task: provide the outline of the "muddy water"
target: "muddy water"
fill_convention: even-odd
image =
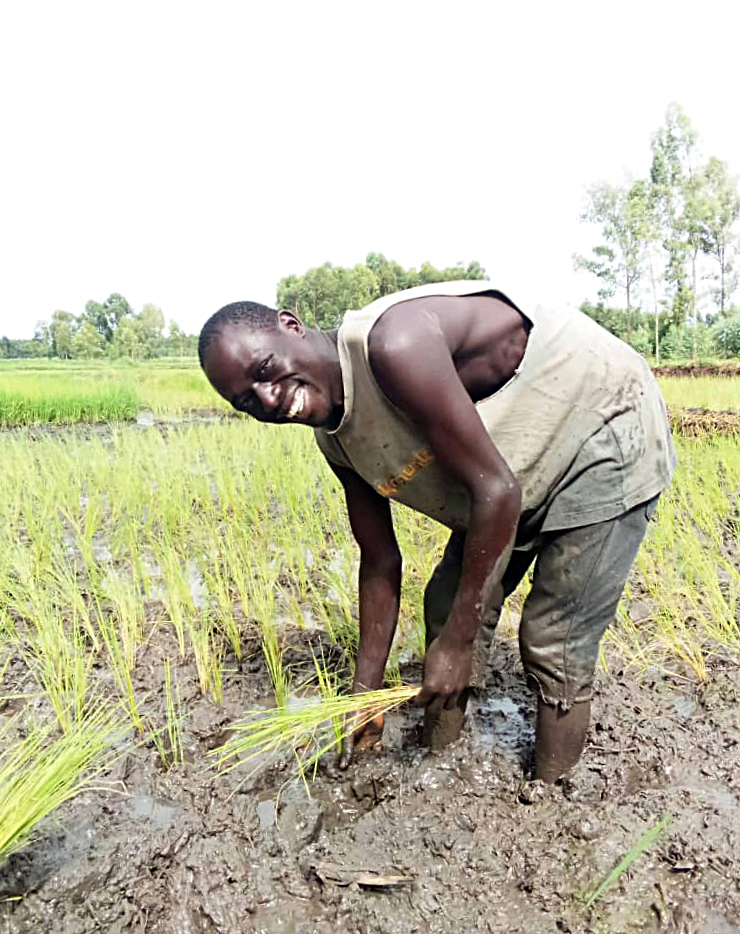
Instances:
[[[740,673],[728,667],[706,691],[684,693],[655,674],[640,682],[622,675],[600,678],[589,742],[579,769],[563,785],[548,789],[525,779],[533,731],[533,701],[524,685],[514,643],[502,641],[488,688],[474,700],[464,739],[443,753],[428,754],[418,747],[419,719],[415,710],[389,717],[384,751],[367,755],[343,774],[327,766],[314,784],[312,798],[282,770],[273,768],[241,788],[238,773],[215,777],[204,768],[207,750],[221,741],[229,722],[268,693],[265,674],[253,661],[235,667],[225,686],[225,703],[218,707],[190,692],[185,764],[168,772],[158,771],[155,750],[139,748],[117,766],[108,791],[88,794],[60,810],[36,843],[12,858],[0,874],[0,893],[20,899],[2,904],[2,929],[10,934],[113,932],[137,934],[204,934],[251,932],[382,934],[464,931],[538,934],[651,931],[717,934],[740,931]],[[647,830],[667,815],[670,828],[589,911],[584,900]],[[185,684],[189,673],[184,662],[177,676]]]

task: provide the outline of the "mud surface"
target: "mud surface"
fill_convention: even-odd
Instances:
[[[230,721],[269,698],[268,681],[258,653],[230,666],[220,707],[199,696],[196,674],[184,663],[177,675],[189,715],[185,727],[186,764],[161,771],[154,748],[140,747],[119,762],[106,791],[90,792],[56,812],[35,843],[13,857],[0,872],[2,926],[8,934],[105,932],[125,934],[278,934],[376,934],[465,931],[542,933],[643,931],[721,934],[740,930],[740,671],[730,666],[717,670],[711,686],[694,691],[649,672],[641,680],[615,670],[599,679],[588,746],[573,778],[551,789],[525,780],[533,732],[534,700],[524,684],[515,641],[500,640],[488,686],[473,703],[464,738],[443,753],[430,754],[418,747],[419,717],[414,709],[389,717],[383,752],[367,754],[344,774],[325,768],[308,796],[285,769],[273,766],[250,784],[241,786],[238,772],[220,776],[206,770],[207,751],[223,742]],[[666,816],[671,825],[602,898],[587,910],[585,899],[644,834]],[[140,688],[161,679],[161,661],[172,647],[149,645],[144,651]],[[306,642],[315,632],[295,647],[294,665],[310,657]],[[408,668],[404,675],[418,681],[419,669]]]
[[[61,441],[109,437],[113,431],[123,426],[144,430],[153,428],[163,432],[186,425],[216,423],[232,419],[245,418],[241,414],[227,410],[203,408],[190,410],[179,415],[155,414],[150,409],[142,409],[133,419],[116,422],[107,421],[96,423],[85,422],[73,423],[51,423],[47,422],[9,427],[5,426],[0,427],[0,434],[20,435],[27,440],[45,440],[51,438]]]

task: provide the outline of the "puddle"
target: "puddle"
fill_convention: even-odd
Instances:
[[[534,731],[532,724],[526,719],[522,707],[510,698],[505,696],[485,699],[477,708],[475,718],[477,728],[474,743],[480,748],[489,750],[498,745],[512,751],[518,752],[533,741]]]
[[[156,826],[161,828],[173,824],[179,811],[177,806],[163,800],[144,794],[132,796],[126,803],[126,808],[133,819],[145,819]]]
[[[107,546],[101,541],[93,539],[90,546],[92,556],[97,562],[104,563],[110,563],[113,559],[113,555]]]
[[[690,698],[678,696],[674,698],[672,703],[674,711],[682,718],[689,718],[697,711],[697,703]]]
[[[151,410],[145,409],[139,412],[136,416],[136,425],[143,427],[154,427],[155,421],[154,414]]]
[[[197,609],[201,610],[205,608],[207,601],[208,594],[204,577],[197,563],[193,560],[189,560],[186,565],[185,573],[188,586],[194,605]]]
[[[272,797],[257,801],[256,810],[260,825],[260,830],[265,831],[274,826],[277,813],[275,800]]]

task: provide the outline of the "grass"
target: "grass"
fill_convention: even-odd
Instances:
[[[44,717],[70,736],[86,721],[89,699],[105,692],[123,714],[134,742],[153,742],[164,768],[182,762],[182,734],[190,715],[173,670],[191,664],[201,694],[217,704],[246,657],[258,658],[270,678],[280,719],[270,733],[263,715],[249,719],[228,748],[233,764],[248,755],[248,745],[290,735],[289,749],[319,748],[340,738],[339,722],[329,708],[337,693],[333,671],[326,671],[315,715],[331,729],[306,745],[305,719],[290,725],[296,688],[308,673],[286,655],[302,629],[318,627],[345,669],[351,666],[358,639],[356,592],[358,553],[348,525],[341,488],[316,451],[311,433],[299,427],[274,427],[238,418],[211,423],[186,423],[160,433],[117,424],[94,434],[73,428],[55,436],[17,430],[4,434],[0,489],[0,671],[4,676],[1,695],[37,693]],[[740,438],[677,438],[680,467],[649,532],[616,623],[608,634],[609,649],[639,672],[656,668],[687,682],[708,682],[716,668],[740,657]],[[423,655],[422,592],[448,536],[444,529],[406,509],[393,507],[396,530],[404,557],[404,584],[398,630],[387,672],[388,683],[400,685],[404,661]],[[196,368],[120,367],[120,379],[136,385],[137,400],[165,410],[215,404]],[[86,384],[95,368],[61,374],[53,368],[48,380]],[[158,651],[159,681],[144,692],[140,677]],[[17,372],[0,366],[0,392],[8,379],[39,380],[36,370]],[[646,615],[633,621],[627,609],[638,598],[646,604]],[[104,370],[114,384],[119,371]],[[682,388],[700,382],[682,378]]]
[[[670,489],[661,499],[657,520],[651,527],[636,562],[637,571],[627,588],[627,596],[643,598],[650,612],[646,618],[633,623],[623,601],[616,624],[606,637],[633,666],[644,670],[652,665],[680,677],[706,682],[711,678],[712,668],[740,655],[740,551],[737,544],[740,530],[740,442],[735,438],[718,438],[711,440],[682,440],[678,446],[680,465]]]
[[[213,392],[196,361],[156,361],[125,365],[120,362],[62,361],[0,361],[0,428],[44,423],[59,424],[111,422],[132,420],[141,409],[149,409],[159,416],[177,416],[200,410],[212,410],[226,414],[231,412],[230,407]]]
[[[585,907],[586,911],[607,892],[629,868],[635,860],[651,846],[668,826],[670,821],[668,817],[664,817],[660,822],[649,830],[642,836],[598,886],[590,892],[586,899]]]
[[[320,695],[290,704],[284,704],[275,709],[254,711],[229,728],[234,735],[225,745],[211,752],[220,770],[224,771],[254,763],[260,768],[267,761],[286,754],[296,759],[301,775],[312,777],[321,757],[332,750],[339,751],[342,742],[351,732],[412,699],[419,691],[418,687],[404,685],[358,694],[345,695],[335,694],[324,673],[319,676],[322,691]]]
[[[7,724],[0,735],[0,863],[27,843],[42,819],[63,803],[90,787],[111,764],[118,754],[116,746],[125,731],[117,717],[106,706],[98,707],[77,720],[73,728],[55,739],[53,722],[31,726],[23,739],[13,740],[10,735],[14,722]]]
[[[740,377],[660,377],[658,381],[669,408],[702,408],[721,411],[740,411]]]
[[[51,392],[49,380],[24,374],[10,377],[4,375],[0,376],[0,427],[5,427],[43,423],[66,424],[81,422],[114,422],[134,418],[138,408],[137,397],[133,386],[111,381],[89,381],[67,376],[56,376]]]

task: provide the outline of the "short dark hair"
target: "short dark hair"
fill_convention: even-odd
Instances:
[[[253,330],[270,330],[276,328],[278,323],[278,310],[254,302],[244,301],[229,304],[221,308],[208,319],[201,329],[198,346],[198,351],[201,368],[203,367],[206,354],[213,340],[222,332],[224,327],[229,324],[245,326]]]

